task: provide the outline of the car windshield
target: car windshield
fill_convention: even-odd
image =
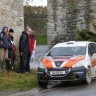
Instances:
[[[78,46],[74,47],[60,47],[52,48],[52,50],[46,55],[49,56],[68,56],[81,55],[85,55],[86,53],[86,47],[82,46]]]

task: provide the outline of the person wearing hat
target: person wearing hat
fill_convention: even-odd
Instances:
[[[8,35],[8,28],[9,27],[5,26],[1,29],[3,30],[0,32],[0,63],[1,67],[0,65],[1,70],[6,71],[9,78],[10,73],[9,75],[10,71],[9,73],[9,67],[11,64],[10,59],[8,57],[8,50],[12,50],[13,49],[12,46],[10,39]]]
[[[9,35],[8,33],[11,43],[12,47],[11,51],[9,48],[8,51],[8,58],[12,59],[11,60],[12,65],[11,66],[13,70],[13,66],[16,58],[16,48],[14,40],[14,35],[13,37],[14,33],[14,30],[13,29],[9,29]],[[10,68],[9,67],[9,69],[10,69]]]

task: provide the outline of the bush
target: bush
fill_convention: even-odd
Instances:
[[[37,35],[36,37],[37,45],[47,45],[47,35],[45,34],[40,34],[42,35]]]
[[[81,41],[91,41],[96,42],[96,34],[91,31],[87,30],[80,30],[82,31],[78,31],[76,35],[76,40]]]

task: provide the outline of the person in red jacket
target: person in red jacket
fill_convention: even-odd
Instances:
[[[29,49],[30,55],[34,49],[35,38],[34,34],[33,30],[31,35],[29,35]]]
[[[34,31],[30,28],[31,29],[31,33],[28,37],[29,47],[29,58],[26,68],[27,72],[30,72],[30,61],[33,50],[36,50],[34,48],[35,40]],[[33,62],[33,57],[32,60]]]

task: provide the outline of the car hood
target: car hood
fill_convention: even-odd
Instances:
[[[42,60],[41,61],[43,65],[47,68],[72,68],[73,65],[78,63],[80,61],[85,59],[85,56],[64,56],[50,57],[49,56],[47,57],[42,58]]]

